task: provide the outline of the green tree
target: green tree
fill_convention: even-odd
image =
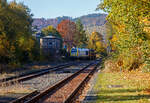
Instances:
[[[76,25],[77,33],[75,37],[76,46],[81,47],[86,47],[87,45],[87,36],[85,31],[84,28],[83,24],[82,24],[80,19],[79,18],[76,22]]]
[[[5,7],[3,4],[4,2],[0,2],[0,62],[6,63],[17,62],[24,62],[29,60],[33,60],[34,57],[33,50],[35,50],[35,41],[32,37],[32,32],[31,28],[32,24],[32,13],[31,15],[30,10],[28,7],[21,3],[17,3],[14,1],[8,3],[4,0],[5,2]]]
[[[49,36],[47,35],[55,36],[61,38],[61,36],[57,30],[52,26],[48,26],[42,29],[42,34],[44,34],[44,36]]]

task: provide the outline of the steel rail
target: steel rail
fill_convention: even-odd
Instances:
[[[28,99],[23,98],[19,98],[19,100],[16,100],[10,103],[35,103],[48,94],[51,95],[57,91],[57,90],[65,85],[70,81],[77,76],[83,71],[87,68],[93,65],[97,65],[95,67],[88,75],[84,80],[85,81],[82,81],[78,88],[71,94],[70,93],[69,99],[68,97],[65,101],[66,103],[70,103],[68,102],[71,101],[73,96],[77,93],[79,89],[85,82],[86,81],[88,80],[91,74],[93,74],[96,69],[98,64],[96,60],[96,64],[95,62],[93,62],[86,66],[82,69],[78,71],[70,76],[66,78],[54,85],[49,87],[50,88],[47,88],[39,93],[35,94],[37,95],[32,96]]]
[[[59,65],[45,69],[39,70],[32,72],[27,73],[16,76],[14,76],[6,78],[0,79],[0,83],[8,81],[15,79],[19,77],[22,77],[33,74],[46,70],[57,68],[63,66],[67,65],[68,64],[70,63],[65,63],[60,65]]]
[[[2,85],[7,86],[12,85],[16,83],[17,81],[17,83],[31,79],[42,75],[47,74],[54,71],[68,67],[72,66],[73,65],[78,64],[78,62],[76,63],[70,63],[62,65],[57,66],[50,68],[44,69],[33,73],[29,73],[28,75],[21,76],[23,75],[14,78],[14,77],[10,79],[8,79],[5,81],[0,82],[0,86],[4,86]]]
[[[88,82],[91,78],[92,76],[95,72],[97,68],[100,64],[100,63],[101,62],[97,63],[93,70],[89,73],[86,77],[80,84],[73,92],[74,93],[70,94],[70,96],[66,99],[65,99],[64,103],[71,103],[75,100],[74,99],[80,90],[80,88],[81,90],[83,86],[87,84],[85,83],[89,83]]]

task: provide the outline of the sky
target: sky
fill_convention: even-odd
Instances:
[[[15,0],[18,2],[22,2],[26,5],[31,9],[31,13],[33,13],[35,18],[42,18],[40,17],[47,18],[54,18],[60,16],[70,16],[75,18],[76,17],[77,17],[93,13],[104,13],[101,11],[96,11],[94,10],[98,7],[97,6],[100,2],[100,0]],[[11,1],[13,0],[9,0],[7,1]]]

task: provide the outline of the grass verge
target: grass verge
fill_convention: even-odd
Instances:
[[[94,90],[97,95],[97,103],[150,103],[150,73],[144,73],[135,71],[131,72],[124,72],[122,73],[118,72],[114,72],[116,73],[102,71],[98,76],[97,82],[95,85]]]

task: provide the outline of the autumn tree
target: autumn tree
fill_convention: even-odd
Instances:
[[[57,29],[60,34],[62,37],[64,41],[64,43],[69,49],[74,46],[75,42],[74,38],[76,33],[76,24],[73,22],[69,20],[63,20],[63,22],[62,20],[60,24],[58,24]]]
[[[75,40],[76,46],[81,47],[86,47],[87,43],[87,36],[85,31],[84,28],[83,24],[82,24],[80,19],[79,18],[76,22],[76,27],[77,31],[75,36]]]
[[[44,36],[48,36],[49,35],[61,38],[61,36],[57,30],[52,26],[49,26],[42,29],[42,34],[44,34]]]
[[[119,59],[117,60],[122,60],[123,64],[122,66],[125,70],[126,69],[130,70],[139,68],[140,65],[143,64],[145,69],[146,67],[148,71],[148,69],[150,64],[150,48],[149,43],[150,45],[150,39],[149,37],[150,33],[146,31],[148,31],[148,25],[146,25],[146,22],[149,22],[150,14],[150,4],[149,0],[102,0],[102,1],[98,7],[98,8],[103,10],[108,13],[107,20],[112,26],[113,32],[112,40],[109,41],[114,45],[115,51],[114,55]]]
[[[31,28],[32,24],[32,15],[29,8],[21,3],[17,3],[14,1],[13,1],[9,3],[8,4],[6,0],[2,0],[0,3],[0,62],[6,63],[17,62],[24,62],[28,60],[33,60],[35,56],[33,54],[37,51],[35,47],[36,47],[35,41],[32,37],[32,32]],[[6,2],[1,2],[4,1]],[[6,5],[3,5],[4,4]]]
[[[99,53],[104,52],[104,49],[103,38],[101,34],[97,32],[94,32],[90,35],[88,43],[88,48],[93,49],[97,52]]]

